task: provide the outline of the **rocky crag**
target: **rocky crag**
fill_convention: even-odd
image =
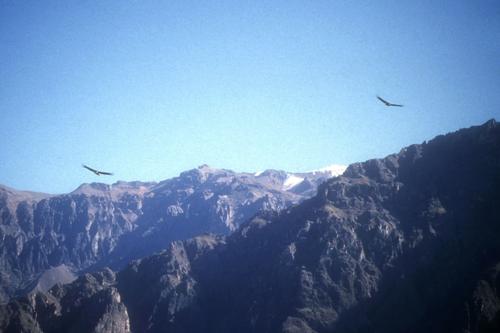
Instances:
[[[282,171],[268,170],[259,174],[239,173],[228,170],[216,169],[204,165],[199,168],[184,172],[180,176],[158,183],[130,182],[120,182],[110,185],[95,183],[82,185],[72,193],[61,195],[52,195],[18,191],[0,185],[0,303],[7,301],[10,297],[24,294],[40,286],[51,287],[50,283],[71,281],[71,275],[108,266],[118,269],[123,267],[131,261],[161,250],[174,240],[186,239],[208,232],[227,235],[259,211],[283,209],[315,194],[318,184],[331,176],[329,171],[293,174]]]

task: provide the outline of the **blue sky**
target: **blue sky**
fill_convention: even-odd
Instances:
[[[436,135],[481,123],[491,118],[500,119],[500,1],[126,1],[3,1],[0,5],[0,183],[14,188],[55,193],[69,192],[83,182],[127,180],[164,180],[203,163],[239,171],[256,171],[272,168],[305,172],[331,164],[348,164],[397,152],[404,146],[430,139]],[[112,178],[97,177],[80,167],[82,163],[116,173]],[[394,102],[405,104],[404,108],[386,108],[374,98],[378,94]]]

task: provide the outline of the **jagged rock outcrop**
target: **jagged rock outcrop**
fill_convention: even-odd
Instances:
[[[119,302],[102,297],[98,309],[118,309],[99,311],[89,322],[92,326],[106,316],[112,324],[118,317],[130,324],[120,328],[122,332],[244,332],[496,332],[500,329],[500,226],[497,209],[500,197],[500,126],[492,120],[486,124],[439,137],[424,144],[411,146],[394,155],[351,165],[344,174],[321,185],[315,197],[280,213],[268,212],[256,216],[226,238],[206,236],[172,244],[164,252],[133,263],[109,280],[98,278],[107,271],[92,275],[97,283],[91,290],[119,295]],[[53,302],[34,302],[29,297],[0,308],[0,327],[21,323],[34,331],[63,332],[66,319],[80,312],[74,307],[92,303],[97,292],[89,292],[83,281],[92,280],[87,275],[70,285],[31,297],[56,298]],[[77,305],[66,304],[60,300],[72,293],[70,299],[78,300]]]
[[[64,265],[76,274],[109,266],[119,270],[132,260],[149,255],[168,246],[171,241],[193,237],[206,232],[227,234],[235,230],[240,224],[262,210],[281,210],[315,194],[310,190],[330,176],[330,172],[319,172],[299,174],[290,174],[282,171],[268,170],[259,174],[239,173],[228,170],[214,169],[204,165],[199,168],[184,172],[178,177],[158,183],[120,182],[110,185],[95,183],[82,185],[70,194],[53,196],[35,193],[17,191],[0,186],[0,303],[7,300],[12,296],[25,294],[37,286],[37,281],[45,271]],[[307,181],[312,185],[302,191],[295,189],[294,183],[286,182],[293,176],[294,180]],[[61,282],[69,280],[64,275],[56,276],[45,281]]]
[[[115,273],[107,269],[97,273],[83,275],[73,283],[63,288],[58,285],[52,289],[50,293],[44,293],[32,294],[19,301],[14,301],[5,306],[0,314],[0,324],[3,332],[93,332],[98,333],[117,332],[131,332],[127,309],[123,303],[120,295],[114,285],[116,280]]]

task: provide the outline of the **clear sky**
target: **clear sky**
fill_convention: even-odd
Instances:
[[[499,0],[409,1],[268,1],[167,1],[26,1],[0,0],[0,183],[18,189],[57,193],[69,192],[83,182],[127,180],[163,180],[204,163],[217,167],[249,172],[272,168],[294,171],[306,171],[334,164],[345,164],[385,156],[413,143],[420,143],[442,133],[482,123],[491,118],[500,119],[500,4]],[[97,177],[81,167],[82,163],[116,174],[112,177]],[[405,108],[387,108],[375,99],[377,93],[392,102],[405,104]]]

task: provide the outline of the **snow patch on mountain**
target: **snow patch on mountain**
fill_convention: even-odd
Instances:
[[[347,168],[347,166],[346,165],[342,165],[334,164],[316,170],[310,171],[313,173],[321,172],[325,172],[330,173],[331,177],[334,177],[339,176],[343,174]]]
[[[283,184],[283,190],[288,190],[292,188],[300,183],[305,179],[289,173]]]

